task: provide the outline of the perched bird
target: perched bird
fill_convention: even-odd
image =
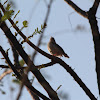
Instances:
[[[65,57],[69,58],[69,57],[59,45],[58,45],[53,37],[51,37],[47,47],[48,47],[48,51],[49,51],[51,55],[60,57],[64,55]]]

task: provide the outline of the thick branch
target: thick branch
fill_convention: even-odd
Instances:
[[[33,73],[39,82],[47,92],[49,96],[52,100],[56,100],[54,99],[58,100],[59,100],[59,99],[56,93],[49,84],[44,78],[42,75],[37,69],[33,63],[30,59],[29,57],[23,49],[21,45],[20,43],[19,45],[19,43],[15,37],[11,32],[9,28],[7,26],[5,22],[2,22],[0,28],[1,26],[1,28],[4,32],[7,38],[11,41],[13,45],[16,49],[25,62],[28,66],[29,67],[31,68],[32,67],[34,71],[33,72]],[[26,38],[23,33],[22,35]]]
[[[95,0],[93,6],[91,7],[89,11],[92,10],[90,11],[94,14],[92,15],[96,15],[96,14],[99,4],[100,0]]]
[[[99,2],[99,0],[95,0],[94,4],[93,5],[87,13],[88,13],[88,19],[91,27],[93,38],[95,35],[96,39],[99,39],[99,30],[96,18],[95,16],[96,16],[97,9],[99,5],[100,0]]]
[[[89,97],[89,98],[93,100],[97,100],[91,92],[82,81],[74,71],[63,61],[59,58],[53,56],[49,54],[48,54],[34,45],[31,41],[27,40],[26,42],[33,48],[40,53],[50,59],[52,59],[52,61],[53,61],[60,64],[61,65],[66,69],[66,72],[67,70],[70,74],[80,86],[85,92]],[[17,26],[15,26],[13,21],[11,19],[9,20],[12,25],[14,25],[14,29],[15,27],[16,30],[23,38],[24,39],[26,40],[26,36],[20,31],[19,30]],[[34,67],[31,67],[32,72],[34,73]],[[39,77],[39,76],[38,75],[38,77]]]
[[[45,19],[44,24],[47,24],[48,18],[49,16],[52,3],[53,0],[50,0],[50,3],[49,3],[46,15]],[[45,28],[43,28],[42,33],[41,32],[37,45],[38,48],[41,44],[42,40],[45,30]],[[32,60],[34,63],[34,60],[37,54],[37,53],[36,49],[32,55]],[[30,96],[32,96],[37,100],[39,99],[38,96],[37,96],[31,91],[28,92],[32,95]],[[40,66],[35,66],[38,68],[43,68],[44,66],[47,67],[44,65]],[[50,65],[50,64],[49,63],[49,65]],[[27,89],[28,91],[28,88]]]
[[[11,45],[13,53],[14,60],[14,64],[16,67],[20,65],[19,62],[18,56],[19,58],[19,56],[16,50],[13,45]]]
[[[84,17],[86,16],[86,17],[89,21],[91,27],[93,38],[95,49],[95,55],[96,65],[97,79],[98,83],[97,81],[99,89],[99,95],[100,93],[100,37],[99,30],[96,18],[95,16],[99,5],[100,0],[95,0],[93,5],[88,12],[84,13],[84,11],[83,11],[74,4],[73,3],[71,0],[65,0],[74,10]]]
[[[9,66],[17,76],[22,82],[22,77],[17,71],[14,67],[14,66],[9,59],[2,47],[0,45],[0,50],[2,54],[7,62]],[[25,85],[32,91],[37,95],[39,96],[44,100],[51,100],[49,99],[41,93],[34,88],[31,84],[28,79],[26,80],[28,81],[24,82],[24,86]]]
[[[71,68],[69,65],[68,65],[63,61],[60,60],[62,59],[58,59],[60,63],[59,64],[63,66],[64,69],[66,69],[66,71],[70,73],[70,74],[75,80],[85,92],[91,100],[97,100],[93,94],[91,92],[82,81],[78,76]],[[75,77],[73,77],[73,76],[74,76]]]
[[[100,0],[99,2],[99,0],[95,0],[94,5],[93,3],[93,8],[92,6],[88,12],[88,19],[91,27],[93,38],[95,50],[95,56],[96,66],[97,80],[99,91],[99,95],[100,93],[100,36],[99,32],[98,23],[96,19],[96,15],[97,9],[99,5]]]

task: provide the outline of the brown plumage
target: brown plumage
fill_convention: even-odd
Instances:
[[[59,45],[58,45],[53,37],[51,37],[49,42],[48,45],[48,50],[50,53],[52,55],[60,57],[64,55],[65,57],[69,58],[69,57]]]

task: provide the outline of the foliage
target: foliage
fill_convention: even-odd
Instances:
[[[7,5],[5,9],[6,10],[4,14],[4,16],[2,16],[1,21],[4,21],[12,17],[13,14],[14,16],[14,10],[10,10],[11,6],[12,5],[8,4]]]

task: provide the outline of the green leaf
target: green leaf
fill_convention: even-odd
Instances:
[[[11,17],[14,13],[14,11],[12,10],[8,11],[6,11],[4,15],[3,17],[2,15],[1,21],[4,21],[10,18],[11,18]]]
[[[41,25],[41,30],[43,27],[41,23]]]
[[[38,28],[37,26],[37,30],[38,32]]]
[[[24,27],[28,27],[28,23],[25,19],[25,21],[23,21],[23,25]]]
[[[16,24],[20,21],[16,21],[16,23],[14,24]]]
[[[10,10],[11,6],[10,4],[7,4],[6,10]]]
[[[23,59],[21,60],[19,61],[21,62],[19,62],[21,66],[24,66],[25,63]]]

